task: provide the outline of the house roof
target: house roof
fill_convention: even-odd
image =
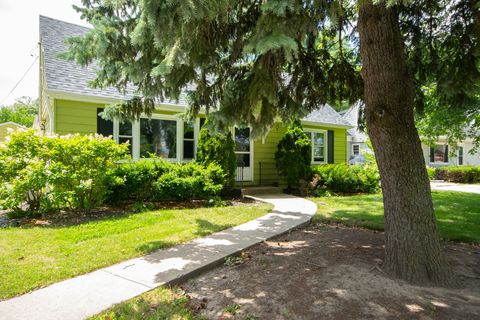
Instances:
[[[327,104],[321,106],[302,119],[304,121],[317,123],[324,124],[330,124],[338,126],[347,127],[351,127],[352,125],[343,119],[341,115],[330,106]]]
[[[14,126],[22,128],[24,128],[26,127],[22,125],[15,122],[3,122],[5,123],[0,123],[0,127],[3,126]]]
[[[364,142],[368,140],[368,136],[363,132],[358,129],[358,122],[360,109],[364,106],[363,102],[359,100],[355,103],[348,109],[342,114],[342,118],[351,125],[354,127],[347,130],[347,134],[352,137],[353,142]]]
[[[68,61],[59,57],[59,54],[66,52],[68,49],[65,39],[72,37],[83,35],[91,29],[85,27],[43,16],[40,16],[40,42],[42,46],[44,54],[44,65],[47,89],[50,91],[73,94],[84,95],[95,97],[125,100],[131,99],[135,93],[135,86],[128,87],[126,94],[123,94],[113,87],[101,88],[92,88],[88,86],[89,82],[95,79],[97,67],[95,62],[85,67],[80,66],[73,61]],[[161,103],[174,104],[183,106],[187,106],[186,99],[186,95],[182,94],[179,98],[179,102],[168,99],[159,102]]]
[[[40,16],[40,41],[44,55],[44,67],[46,79],[46,87],[49,92],[72,94],[91,97],[112,99],[119,100],[127,100],[132,98],[135,93],[135,86],[130,86],[125,94],[123,94],[113,87],[101,88],[92,88],[88,86],[89,82],[95,79],[96,75],[97,65],[93,63],[85,67],[80,66],[73,61],[68,61],[59,57],[59,54],[66,52],[68,49],[65,39],[77,36],[81,36],[90,30],[89,28],[62,21],[44,16]],[[324,105],[311,113],[302,120],[306,121],[321,124],[349,127],[351,125],[346,121],[333,109],[329,105]],[[159,103],[176,105],[184,107],[188,106],[186,99],[186,94],[182,93],[177,101],[169,100],[159,101]]]

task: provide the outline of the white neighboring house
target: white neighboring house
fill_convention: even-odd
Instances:
[[[457,144],[457,147],[448,145],[446,137],[439,137],[436,143],[432,146],[422,142],[422,148],[426,164],[433,167],[438,166],[480,166],[480,150],[473,154],[469,153],[473,148],[473,143],[471,139],[467,139]],[[341,112],[343,119],[354,127],[347,131],[347,158],[349,164],[360,164],[365,162],[365,153],[374,153],[367,144],[368,139],[368,135],[358,129],[358,124],[359,112],[364,106],[363,102],[358,101],[345,111]]]
[[[368,153],[372,154],[373,152],[367,144],[368,138],[367,134],[359,130],[358,127],[359,112],[364,105],[362,101],[357,101],[348,109],[344,111],[340,112],[343,119],[354,127],[347,130],[347,158],[349,164],[361,164],[365,162],[365,154]]]
[[[474,147],[471,139],[467,139],[457,144],[457,147],[451,146],[448,145],[446,137],[439,137],[436,143],[432,146],[422,143],[422,147],[425,160],[428,166],[436,167],[443,166],[480,166],[480,152],[478,151],[472,154],[470,152]]]

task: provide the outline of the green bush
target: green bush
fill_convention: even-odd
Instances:
[[[127,145],[120,145],[111,139],[98,136],[83,136],[79,135],[57,136],[47,136],[39,134],[32,130],[13,132],[7,142],[0,146],[0,169],[2,173],[0,177],[0,207],[12,209],[21,215],[29,213],[35,214],[65,209],[83,210],[87,212],[94,207],[102,203],[107,195],[107,186],[114,177],[109,174],[117,161],[125,157],[128,149]]]
[[[451,182],[460,183],[480,183],[480,166],[447,166],[443,167],[435,168],[435,178],[439,180],[443,180]]]
[[[302,179],[307,180],[310,174],[311,152],[311,144],[307,136],[303,130],[300,121],[296,120],[291,123],[285,134],[279,142],[277,146],[277,150],[275,154],[275,159],[277,167],[281,176],[285,178],[289,189],[298,188]]]
[[[336,164],[329,164],[313,167],[312,169],[313,177],[310,188],[314,190],[314,194],[322,195],[327,190],[332,192],[345,193],[377,193],[380,189],[380,182],[378,170],[374,165],[358,165]]]
[[[214,163],[219,164],[225,174],[225,185],[228,187],[233,187],[235,183],[236,165],[236,158],[234,150],[234,143],[231,134],[212,133],[208,126],[208,120],[200,131],[197,149],[197,160],[199,163],[207,166]]]
[[[194,162],[184,164],[178,164],[173,167],[174,169],[160,176],[158,180],[154,183],[155,191],[155,198],[158,200],[176,200],[199,199],[205,199],[219,195],[222,190],[225,183],[225,178],[222,168],[214,162],[206,167]]]
[[[117,178],[112,180],[108,188],[110,190],[108,200],[109,203],[117,203],[127,201],[135,201],[137,202],[154,200],[155,196],[155,191],[154,184],[160,176],[169,171],[174,167],[174,164],[160,159],[150,159],[146,160],[143,160],[121,164],[114,169],[112,174]]]
[[[221,167],[216,164],[211,164],[207,166],[202,165],[193,161],[189,163],[173,163],[158,159],[150,159],[119,165],[113,172],[115,179],[111,179],[109,202],[114,203],[129,201],[139,202],[144,201],[171,200],[204,199],[218,195],[221,191],[225,183],[225,176]]]
[[[427,167],[427,173],[430,180],[432,180],[436,179],[436,169],[432,167]]]

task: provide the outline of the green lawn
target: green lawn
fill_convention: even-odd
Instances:
[[[188,298],[182,290],[178,288],[168,288],[160,287],[134,298],[116,305],[108,310],[90,318],[90,320],[153,320],[164,319],[187,320],[204,320],[205,318],[195,315],[188,307]]]
[[[437,191],[432,193],[436,215],[441,235],[445,239],[469,242],[480,243],[480,195],[468,193]],[[318,205],[318,211],[313,221],[334,221],[353,226],[358,226],[372,229],[383,230],[383,208],[382,195],[360,195],[340,197],[309,198]]]
[[[7,298],[72,277],[134,257],[143,255],[156,249],[167,247],[243,223],[263,215],[271,209],[271,205],[261,204],[211,208],[159,210],[143,213],[112,216],[75,225],[57,226],[41,226],[0,229],[0,300]]]

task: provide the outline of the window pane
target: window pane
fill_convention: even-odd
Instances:
[[[184,154],[184,159],[193,159],[194,157],[194,141],[186,140],[184,140],[183,152]]]
[[[447,146],[445,145],[436,145],[433,150],[434,152],[434,162],[442,162],[440,163],[446,162],[446,156],[447,156],[446,152]]]
[[[359,155],[360,151],[359,153],[359,145],[353,145],[353,154],[355,155]]]
[[[194,139],[194,123],[192,122],[184,122],[184,138],[187,139]]]
[[[248,128],[235,128],[235,151],[245,152],[249,152],[250,150],[250,137],[249,139],[250,129]]]
[[[321,162],[325,160],[325,150],[324,143],[325,145],[324,137],[324,133],[320,133],[316,132],[314,133],[313,134],[313,153],[314,161],[319,162]]]
[[[103,119],[99,114],[105,110],[102,108],[97,108],[97,133],[102,135],[105,136],[113,136],[113,123],[112,121]]]
[[[119,137],[119,144],[126,143],[128,142],[129,143],[129,147],[128,147],[130,155],[131,153],[132,155],[132,139],[127,137]]]
[[[250,167],[250,155],[248,154],[236,154],[237,163],[237,167]]]
[[[176,158],[176,121],[172,120],[146,119],[141,119],[140,124],[140,153],[141,157],[148,157],[150,153],[162,158]]]
[[[119,122],[119,135],[122,136],[132,136],[132,125],[130,121]]]
[[[463,165],[463,147],[459,147],[458,154],[458,163],[459,165]]]

